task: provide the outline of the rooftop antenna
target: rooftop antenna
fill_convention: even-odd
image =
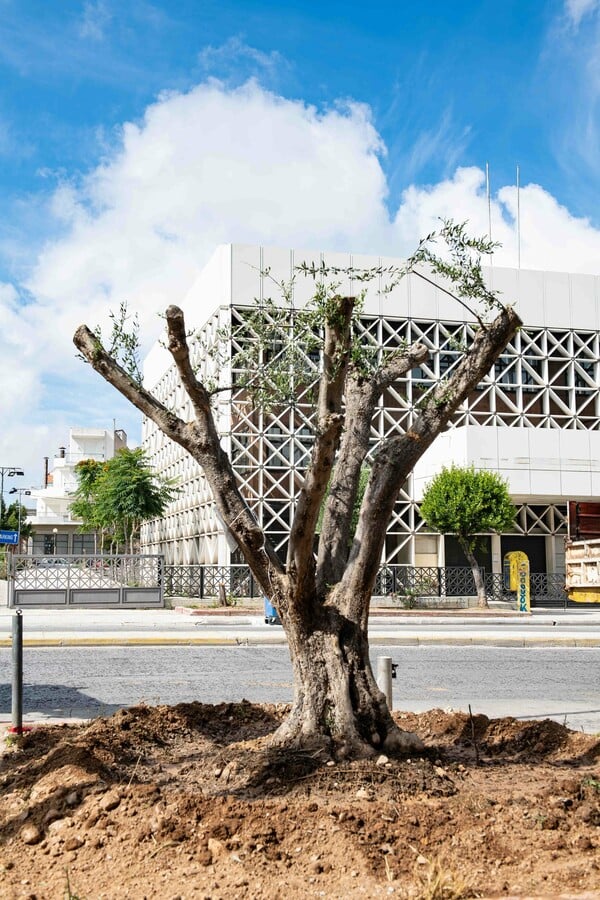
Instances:
[[[488,212],[488,234],[490,242],[492,241],[491,210],[491,200],[490,181],[489,164],[487,161],[485,165],[486,177],[486,192]],[[493,256],[490,256],[490,265],[493,265]]]
[[[517,251],[518,269],[521,269],[521,235],[520,212],[520,167],[517,163],[516,170],[516,180],[517,202]]]

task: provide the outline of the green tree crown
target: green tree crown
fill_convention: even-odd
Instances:
[[[130,550],[143,522],[162,515],[167,505],[178,494],[178,489],[171,480],[159,478],[147,461],[146,455],[142,448],[123,448],[112,458],[104,463],[86,459],[76,466],[78,487],[71,505],[72,512],[83,520],[83,528],[99,529],[111,534],[116,541],[128,545]]]
[[[478,534],[511,530],[514,523],[515,510],[510,497],[506,481],[495,472],[454,465],[448,468],[444,467],[427,486],[420,509],[421,515],[428,526],[443,534],[454,534],[463,542],[472,547]]]

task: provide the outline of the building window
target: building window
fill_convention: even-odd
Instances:
[[[521,365],[521,381],[523,386],[523,390],[529,392],[542,387],[542,366],[543,362],[542,358],[530,356],[523,358]]]
[[[574,386],[576,389],[576,393],[585,393],[596,390],[595,386],[595,361],[592,359],[578,358],[573,367],[573,376]]]
[[[497,383],[509,389],[517,389],[516,357],[507,355],[501,355],[494,365],[494,375]]]
[[[94,534],[88,533],[90,534],[73,534],[73,554],[85,554],[87,553],[92,554],[96,553],[96,546],[100,543],[96,541]]]

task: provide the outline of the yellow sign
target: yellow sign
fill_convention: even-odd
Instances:
[[[517,593],[517,609],[521,612],[530,612],[530,582],[529,561],[527,555],[521,551],[514,551],[505,555],[504,560],[505,585],[508,589]]]

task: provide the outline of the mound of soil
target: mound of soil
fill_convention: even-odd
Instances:
[[[34,900],[117,898],[326,898],[395,896],[436,900],[479,896],[600,897],[600,740],[547,720],[531,722],[432,711],[420,715],[396,713],[400,726],[419,734],[428,748],[421,756],[339,762],[306,753],[284,753],[268,748],[268,738],[287,710],[283,706],[240,704],[136,707],[82,726],[41,727],[4,747],[0,761],[0,897]]]

